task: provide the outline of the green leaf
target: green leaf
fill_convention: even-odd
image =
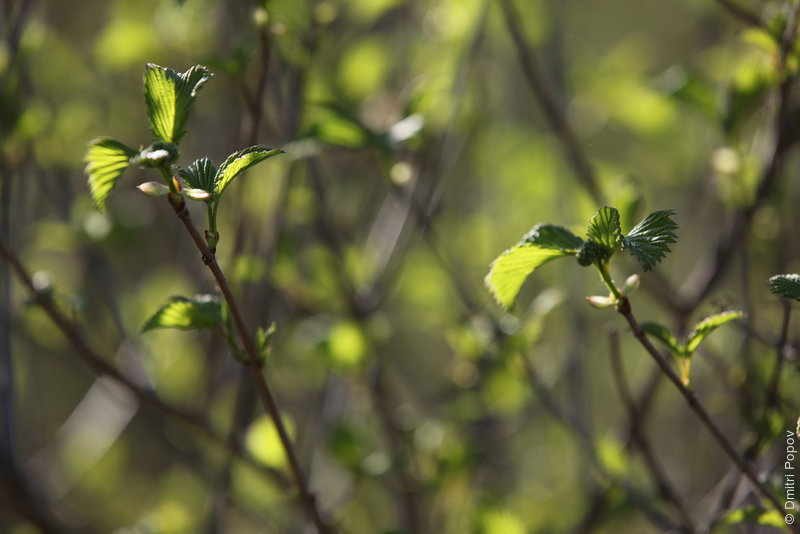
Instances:
[[[126,169],[131,165],[131,159],[137,155],[137,151],[113,139],[105,137],[95,139],[91,141],[84,159],[87,163],[85,171],[88,176],[88,182],[92,198],[97,208],[102,212],[105,208],[105,201],[115,186],[118,180]]]
[[[640,324],[641,329],[647,334],[660,341],[669,348],[671,352],[677,356],[685,356],[685,349],[675,336],[671,332],[668,328],[660,324],[651,322],[645,322]]]
[[[559,226],[548,224],[538,224],[523,238],[523,242],[536,245],[542,248],[556,249],[571,253],[575,253],[581,246],[583,242],[581,238],[577,237],[568,230]]]
[[[553,259],[572,254],[560,249],[543,247],[529,243],[523,242],[509,249],[495,259],[491,266],[490,271],[485,278],[485,284],[499,304],[509,309],[514,302],[524,282],[533,272],[544,264]]]
[[[243,172],[252,166],[272,156],[283,153],[283,151],[278,149],[271,149],[261,145],[257,145],[239,151],[229,156],[226,160],[219,168],[216,175],[215,180],[214,192],[217,197],[221,195],[230,182]]]
[[[675,210],[663,210],[654,212],[649,215],[635,227],[631,231],[622,241],[625,248],[642,263],[644,270],[648,271],[656,264],[670,251],[668,244],[675,243],[676,236],[673,231],[678,227],[670,217],[675,214]]]
[[[211,295],[197,295],[190,299],[178,296],[172,297],[151,317],[147,321],[143,327],[142,332],[158,328],[197,329],[212,328],[222,322],[222,313],[220,304],[218,299]]]
[[[607,250],[610,255],[614,253],[619,247],[621,235],[620,222],[620,216],[618,210],[612,207],[605,206],[599,209],[590,221],[587,233],[589,239],[601,245]]]
[[[213,194],[214,190],[215,178],[217,170],[210,158],[205,157],[195,161],[186,168],[178,168],[178,175],[185,180],[186,183],[190,188],[203,190]]]
[[[704,339],[718,327],[726,323],[739,318],[745,317],[746,313],[739,311],[729,311],[710,316],[695,325],[689,335],[686,346],[687,357],[695,352]]]
[[[768,281],[768,285],[771,292],[784,298],[797,300],[800,301],[800,274],[782,274],[771,277]]]
[[[256,337],[257,348],[260,356],[263,360],[269,355],[271,340],[276,330],[276,325],[273,321],[267,329],[265,329],[261,326],[258,327]]]
[[[151,131],[159,140],[177,144],[186,132],[185,127],[191,104],[202,86],[212,75],[205,66],[195,65],[182,74],[171,69],[148,63],[145,67],[144,81],[145,85],[145,98]]]

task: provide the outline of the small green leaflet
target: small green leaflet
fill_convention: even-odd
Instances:
[[[618,250],[621,238],[620,217],[618,210],[612,207],[605,206],[599,209],[590,221],[587,232],[588,238],[601,245],[608,251],[609,256]]]
[[[219,198],[230,182],[243,172],[252,166],[272,156],[283,153],[283,151],[278,149],[271,149],[262,145],[256,145],[239,151],[229,156],[226,160],[219,168],[215,176],[214,194]]]
[[[649,335],[660,341],[669,348],[671,352],[677,356],[684,356],[685,350],[683,346],[667,327],[657,323],[651,322],[644,322],[640,324],[640,328]]]
[[[559,257],[572,254],[572,252],[551,248],[545,248],[528,243],[524,243],[507,250],[492,263],[489,274],[485,277],[485,283],[499,304],[507,309],[512,306],[523,284],[530,274],[547,262]]]
[[[143,327],[142,332],[158,328],[194,329],[213,328],[222,323],[222,313],[219,301],[214,295],[197,295],[190,299],[178,296],[171,297],[153,316],[149,318]]]
[[[800,301],[800,274],[782,274],[771,277],[768,281],[768,285],[771,292],[784,298],[797,300]]]
[[[213,194],[217,169],[209,158],[205,157],[195,161],[186,168],[182,168],[178,169],[179,176],[184,179],[189,187],[195,189],[199,189]]]
[[[186,132],[185,128],[191,104],[203,84],[212,76],[205,66],[195,65],[182,74],[171,69],[148,63],[145,67],[144,81],[145,85],[145,98],[151,131],[159,140],[177,144]]]
[[[670,251],[668,244],[675,243],[676,236],[673,231],[678,227],[670,217],[675,214],[675,210],[664,210],[653,212],[630,231],[628,235],[622,239],[623,247],[629,250],[642,264],[645,271],[649,270],[662,259]]]
[[[677,357],[688,358],[692,356],[704,339],[720,326],[729,322],[746,316],[745,312],[737,311],[727,311],[707,317],[703,320],[695,325],[689,335],[685,344],[680,343],[667,327],[656,323],[647,322],[640,325],[644,332],[665,344]]]
[[[131,164],[131,159],[137,155],[137,151],[111,138],[104,137],[95,139],[90,142],[84,159],[87,163],[85,171],[88,176],[88,182],[92,198],[97,208],[101,211],[105,211],[105,201],[123,173]]]
[[[694,326],[688,337],[685,351],[689,355],[694,353],[705,338],[712,332],[720,326],[724,324],[739,318],[745,317],[746,313],[739,311],[729,311],[713,315],[706,318]]]

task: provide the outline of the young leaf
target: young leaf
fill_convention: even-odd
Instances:
[[[688,357],[695,352],[704,339],[717,328],[722,325],[733,320],[744,317],[746,313],[739,311],[729,311],[710,316],[695,325],[689,335],[686,345],[686,352]]]
[[[267,329],[260,326],[258,327],[256,335],[256,340],[258,351],[262,359],[266,358],[269,353],[271,340],[276,330],[276,325],[273,321]]]
[[[523,243],[535,244],[541,248],[556,249],[571,253],[575,253],[581,246],[583,241],[568,230],[559,226],[548,224],[537,224],[523,239]]]
[[[651,322],[643,322],[640,326],[643,331],[649,335],[660,341],[669,348],[671,352],[677,356],[685,356],[685,349],[678,340],[671,332],[668,328],[660,324]]]
[[[184,128],[188,117],[190,106],[203,84],[211,77],[211,73],[204,66],[198,65],[192,67],[182,74],[171,69],[148,63],[145,68],[144,82],[145,86],[145,98],[151,131],[159,140],[177,144],[186,132]]]
[[[216,174],[215,181],[214,192],[217,197],[221,196],[228,184],[240,174],[252,166],[272,156],[283,153],[283,151],[278,149],[271,149],[261,145],[257,145],[239,151],[229,156],[226,160],[219,168]]]
[[[768,285],[771,292],[784,298],[797,300],[800,301],[800,274],[782,274],[771,277],[768,281]]]
[[[222,322],[222,313],[219,301],[216,297],[209,295],[197,295],[191,299],[177,296],[171,298],[151,317],[147,321],[143,327],[142,332],[157,328],[200,329],[214,327]]]
[[[523,241],[521,243],[507,250],[493,261],[489,272],[485,278],[485,284],[500,305],[509,309],[514,302],[524,282],[533,272],[544,264],[553,259],[571,254],[571,252],[555,248],[548,248]]]
[[[185,180],[186,183],[190,188],[197,189],[213,193],[215,178],[217,170],[210,158],[205,157],[195,161],[186,168],[178,168],[178,175]]]
[[[663,210],[654,212],[649,215],[635,227],[631,231],[622,241],[624,247],[642,263],[644,270],[648,271],[656,264],[670,251],[668,244],[675,242],[676,236],[673,232],[678,227],[670,217],[675,214],[675,210]]]
[[[620,217],[618,210],[612,207],[605,206],[599,209],[590,221],[587,233],[589,239],[603,246],[611,256],[618,248],[621,238]]]
[[[137,155],[137,151],[111,138],[98,138],[91,141],[84,159],[87,163],[85,171],[88,176],[88,182],[92,198],[97,208],[102,212],[105,208],[105,201],[109,195],[124,171],[131,165],[131,159]]]

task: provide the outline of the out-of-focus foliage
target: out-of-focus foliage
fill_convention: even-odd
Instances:
[[[646,391],[655,368],[615,314],[586,307],[584,296],[604,291],[596,272],[545,260],[579,251],[588,220],[602,204],[619,208],[611,227],[648,270],[635,297],[638,317],[664,325],[676,347],[685,348],[692,320],[735,308],[748,313],[707,338],[692,360],[692,387],[740,450],[753,450],[761,473],[781,496],[786,434],[798,417],[797,313],[790,318],[781,367],[775,354],[785,308],[763,282],[776,273],[800,272],[796,144],[787,145],[765,196],[761,190],[782,124],[792,136],[799,107],[794,83],[800,47],[791,40],[795,3],[788,0],[737,0],[764,21],[762,29],[744,24],[713,0],[639,1],[515,0],[522,35],[594,172],[603,203],[586,192],[527,82],[498,0],[128,0],[53,2],[9,0],[0,9],[0,236],[22,260],[38,291],[78,324],[91,347],[139,387],[203,421],[202,431],[92,370],[20,284],[0,285],[0,322],[11,327],[0,352],[11,354],[14,403],[0,403],[0,414],[12,413],[13,462],[31,483],[33,512],[11,499],[0,499],[0,531],[18,534],[48,531],[35,518],[47,516],[77,532],[151,533],[228,532],[301,533],[306,521],[291,484],[275,426],[258,405],[251,382],[215,327],[180,331],[155,326],[211,326],[231,319],[214,301],[169,301],[172,295],[216,294],[217,289],[164,197],[145,196],[135,186],[160,177],[129,163],[153,140],[181,141],[180,174],[190,188],[227,195],[219,210],[217,257],[234,288],[321,508],[347,533],[663,532],[652,511],[680,524],[684,518],[629,441],[629,413],[619,396],[609,355],[609,324],[620,331],[620,356],[634,398]],[[677,395],[659,388],[639,425],[694,527],[737,533],[783,520],[754,506],[746,487],[725,504],[718,496],[736,474]],[[214,76],[192,102],[191,114],[149,120],[141,80],[149,63],[185,70],[203,64]],[[489,263],[537,221],[554,221],[545,249],[520,242],[522,274],[496,296],[514,312],[501,311],[483,286]],[[712,291],[695,304],[689,298],[715,261],[716,246],[736,242]],[[95,206],[83,173],[87,142],[98,135],[139,143],[131,148],[101,140],[89,150]],[[611,273],[618,281],[642,269],[633,257],[619,254]],[[665,261],[656,264],[668,248],[672,208],[681,238]],[[659,238],[635,223],[655,211]],[[192,217],[201,226],[208,206],[191,202]],[[789,286],[771,284],[783,297],[796,297]],[[0,282],[12,276],[1,261]]]

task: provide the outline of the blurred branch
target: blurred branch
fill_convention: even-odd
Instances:
[[[588,431],[578,419],[565,412],[554,399],[528,357],[518,351],[519,357],[532,389],[539,399],[542,405],[553,418],[576,436],[577,442],[589,458],[596,471],[608,482],[622,490],[634,505],[656,526],[665,531],[674,531],[687,533],[692,532],[677,525],[654,506],[648,497],[637,490],[627,482],[611,474],[603,465],[593,441]]]
[[[771,379],[766,402],[768,410],[776,407],[778,403],[781,374],[786,356],[789,326],[791,317],[791,303],[785,299],[781,299],[782,304],[784,309],[781,330],[779,339],[775,345],[776,355],[775,365]]]
[[[405,528],[412,532],[421,534],[427,531],[424,523],[420,500],[423,488],[408,471],[411,453],[407,437],[395,419],[384,375],[385,363],[376,349],[371,336],[364,324],[380,299],[377,295],[379,289],[373,284],[368,298],[361,298],[353,280],[348,276],[344,258],[344,249],[337,236],[336,226],[327,216],[324,200],[325,195],[319,170],[313,160],[309,160],[308,165],[312,186],[318,205],[315,220],[315,229],[324,246],[330,251],[336,261],[335,274],[341,296],[346,302],[348,316],[358,324],[371,352],[376,357],[369,382],[369,390],[376,408],[376,414],[380,422],[386,444],[393,458],[391,473],[395,476],[399,503],[402,508],[401,516]]]
[[[580,184],[598,205],[603,205],[603,198],[594,171],[581,146],[576,135],[569,124],[557,98],[548,84],[536,58],[530,50],[525,40],[520,23],[522,19],[517,12],[511,0],[498,0],[502,9],[505,23],[517,52],[518,58],[526,79],[531,88],[550,127],[560,142],[565,153],[567,160],[572,167]]]
[[[750,481],[758,491],[781,516],[785,515],[783,507],[776,498],[754,473],[752,468],[746,460],[740,456],[736,449],[710,417],[693,392],[684,385],[679,377],[652,344],[633,314],[629,300],[624,296],[619,299],[617,310],[626,320],[631,328],[634,335],[663,372],[683,396],[690,408],[720,446],[724,452]],[[793,525],[789,525],[790,531],[800,534],[800,527]]]
[[[789,155],[789,151],[797,141],[800,130],[797,126],[796,116],[799,108],[790,102],[797,75],[791,73],[786,66],[788,54],[796,38],[798,13],[800,13],[800,4],[795,4],[787,20],[787,26],[781,41],[781,66],[783,79],[778,92],[778,109],[775,119],[775,141],[771,156],[764,166],[752,202],[738,210],[718,241],[716,249],[701,260],[687,278],[686,282],[679,292],[677,304],[686,314],[697,307],[716,285],[728,269],[732,261],[734,252],[746,241],[753,218],[758,209],[774,191]]]
[[[739,5],[731,0],[713,0],[719,5],[728,13],[748,26],[759,27],[763,27],[763,23],[758,15]]]
[[[78,327],[59,310],[51,297],[36,290],[30,276],[18,260],[10,251],[4,241],[0,239],[0,255],[11,268],[31,296],[76,350],[77,355],[96,376],[107,376],[126,388],[144,405],[155,411],[172,417],[185,423],[199,432],[212,442],[232,452],[250,466],[283,486],[289,484],[284,475],[279,472],[260,465],[238,448],[232,448],[225,439],[219,436],[208,421],[200,416],[171,405],[159,398],[152,390],[144,388],[118,370],[89,347]]]

